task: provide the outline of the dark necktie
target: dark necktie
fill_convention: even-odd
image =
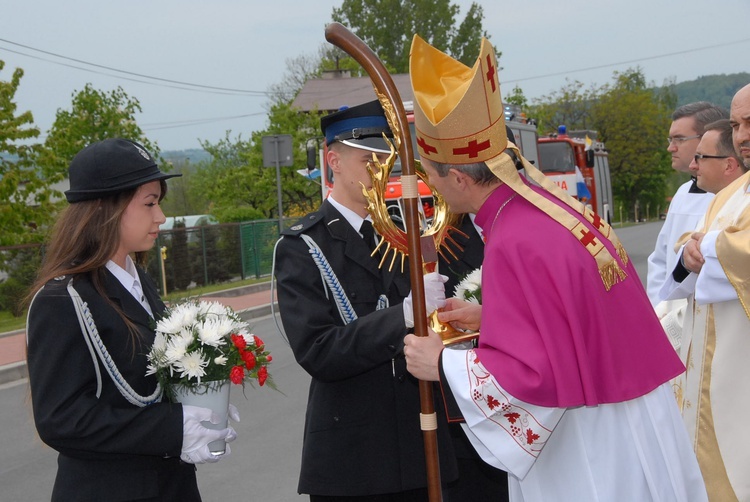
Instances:
[[[372,223],[368,220],[364,220],[360,228],[360,232],[362,235],[365,242],[372,253],[376,249],[375,234],[374,229]]]

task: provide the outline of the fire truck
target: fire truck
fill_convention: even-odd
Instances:
[[[566,126],[560,125],[556,133],[538,138],[539,169],[561,188],[591,207],[594,212],[611,224],[613,203],[610,171],[608,161],[608,154],[603,143],[598,141],[596,131],[586,130],[567,132]]]
[[[506,123],[513,132],[518,146],[523,156],[535,165],[539,166],[539,152],[537,146],[537,137],[536,126],[532,121],[528,121],[519,111],[517,107],[510,105],[504,105],[504,110]],[[389,213],[397,224],[403,222],[403,203],[400,177],[402,172],[400,161],[398,158],[392,170],[390,180],[387,186],[387,192],[384,196]],[[320,148],[315,145],[309,145],[307,155],[307,161],[308,173],[320,165],[321,195],[323,199],[327,197],[333,187],[333,176],[325,162],[326,154],[326,147]],[[421,209],[427,222],[433,216],[433,196],[428,186],[419,179],[418,189],[421,200]],[[417,153],[416,133],[414,125],[413,102],[407,101],[404,105],[410,129],[413,151]]]

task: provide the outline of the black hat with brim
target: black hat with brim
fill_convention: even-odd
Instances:
[[[181,176],[181,174],[168,174],[161,171],[153,158],[142,145],[130,140],[118,138],[112,138],[91,144],[76,154],[69,167],[70,189],[65,192],[67,201],[72,203],[112,196],[120,192],[135,188],[146,183]]]

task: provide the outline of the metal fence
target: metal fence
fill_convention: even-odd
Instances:
[[[254,278],[270,277],[272,267],[274,246],[279,236],[279,220],[257,220],[240,223],[230,223],[188,228],[177,227],[160,232],[156,244],[150,253],[148,263],[148,274],[156,281],[162,295],[173,290],[184,290],[197,286]]]
[[[229,223],[186,228],[179,227],[160,231],[156,244],[149,253],[147,271],[157,284],[161,295],[177,290],[186,290],[192,287],[255,278],[271,277],[274,246],[279,236],[279,220],[256,220],[239,223]],[[0,258],[10,268],[0,275],[0,310],[11,310],[10,305],[24,294],[35,277],[43,249],[40,243],[22,246],[0,247]],[[295,219],[287,219],[282,223],[286,226],[292,224]],[[18,272],[22,267],[26,272],[20,276],[9,271]]]

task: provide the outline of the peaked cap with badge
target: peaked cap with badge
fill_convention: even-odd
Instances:
[[[383,137],[394,138],[381,104],[377,99],[366,103],[351,107],[343,107],[337,111],[321,118],[321,129],[326,139],[326,145],[330,145],[335,142],[339,142],[355,148],[381,153],[390,153],[390,147]]]
[[[485,162],[492,172],[513,190],[569,230],[595,259],[603,282],[607,290],[627,276],[603,243],[593,237],[584,223],[564,209],[529,188],[518,173],[510,151],[521,161],[528,177],[588,220],[614,245],[623,264],[627,265],[628,259],[624,249],[609,225],[591,210],[559,188],[534,166],[522,157],[516,145],[508,141],[506,130],[494,49],[487,39],[482,38],[480,54],[473,67],[469,67],[431,46],[416,34],[412,43],[410,55],[410,73],[415,102],[414,110],[418,152],[421,157],[437,163],[458,165]]]
[[[72,203],[112,196],[123,191],[134,188],[149,182],[181,176],[181,174],[170,174],[162,172],[153,158],[142,145],[134,141],[120,138],[110,138],[89,145],[76,154],[69,167],[70,189],[65,192],[67,202]]]

